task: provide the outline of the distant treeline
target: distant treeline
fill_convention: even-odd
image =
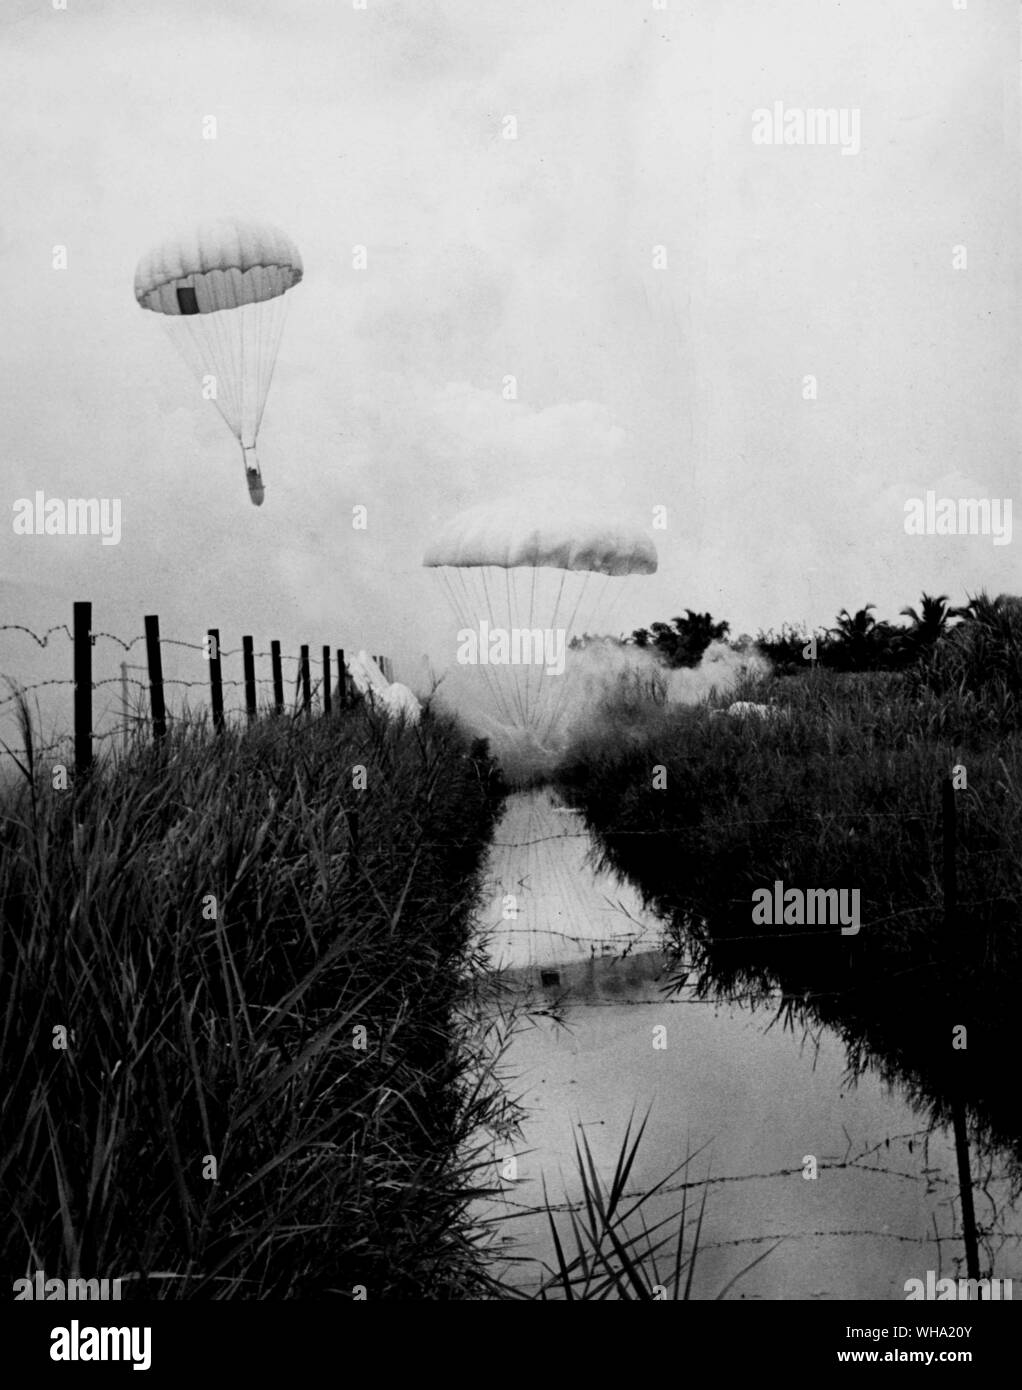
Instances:
[[[1012,700],[1022,699],[1022,598],[1005,594],[992,598],[982,592],[960,607],[951,606],[946,595],[923,594],[918,609],[910,606],[900,610],[907,622],[900,625],[876,619],[871,602],[853,614],[842,608],[833,627],[812,631],[785,625],[780,632],[762,632],[754,639],[744,634],[730,644],[738,650],[756,647],[771,663],[777,675],[792,675],[809,670],[813,663],[841,672],[907,672],[933,690],[954,689],[976,690],[994,683]],[[633,632],[628,643],[654,652],[667,667],[697,666],[710,643],[727,639],[731,624],[690,610],[667,623],[659,622]]]

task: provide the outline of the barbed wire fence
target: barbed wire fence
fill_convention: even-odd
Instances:
[[[56,687],[70,688],[73,728],[47,743],[32,742],[31,752],[36,758],[56,754],[74,765],[76,774],[86,773],[94,763],[97,744],[116,748],[118,738],[124,747],[148,725],[156,741],[166,737],[169,719],[186,717],[192,713],[187,694],[179,710],[168,713],[168,686],[185,693],[196,688],[206,693],[214,731],[222,731],[230,720],[253,722],[265,714],[283,715],[288,709],[285,691],[290,690],[290,712],[294,716],[330,715],[335,703],[344,708],[353,698],[354,688],[344,648],[323,644],[315,676],[309,644],[301,644],[297,654],[282,652],[280,641],[272,640],[268,650],[256,650],[253,637],[244,634],[239,647],[223,648],[218,628],[209,628],[202,643],[161,636],[158,615],[145,615],[143,633],[126,640],[116,633],[92,629],[92,602],[75,602],[72,625],[56,624],[39,633],[22,623],[0,624],[0,633],[20,633],[44,650],[64,640],[72,646],[72,674],[23,684],[7,676],[7,693],[0,693],[0,713],[17,707],[35,692]],[[196,653],[206,668],[203,675],[194,679],[164,676],[163,650],[177,648]],[[123,653],[118,675],[94,679],[93,652],[100,641],[112,643]],[[113,724],[99,732],[95,726],[111,711],[109,706],[97,716],[95,692],[119,687],[119,711]],[[0,742],[0,757],[19,761],[27,756],[29,749]],[[242,657],[242,679],[224,676],[224,660]],[[224,689],[244,692],[244,704],[224,705]],[[390,659],[374,654],[373,659],[388,680],[392,680]],[[145,663],[127,660],[141,643],[145,647]],[[256,662],[270,660],[271,674],[257,674]],[[285,662],[291,666],[285,684]]]
[[[313,681],[310,645],[302,644],[297,655],[282,653],[280,641],[272,641],[268,650],[256,651],[253,636],[243,635],[240,647],[223,648],[219,630],[210,627],[201,643],[161,637],[158,615],[145,615],[143,633],[126,640],[112,632],[92,630],[92,602],[75,602],[72,625],[56,624],[40,634],[23,624],[0,624],[0,633],[20,633],[45,650],[53,640],[71,642],[73,676],[48,678],[25,686],[9,680],[9,693],[0,695],[0,711],[32,693],[48,687],[72,687],[73,731],[46,745],[32,744],[35,756],[72,751],[76,774],[86,774],[93,766],[96,744],[122,737],[127,741],[147,725],[156,741],[166,738],[169,717],[166,699],[167,687],[208,691],[214,731],[223,731],[229,718],[255,722],[261,715],[286,713],[284,663],[292,663],[294,684],[291,708],[293,716],[312,718],[315,704],[323,715],[331,714],[334,701],[333,671],[338,706],[347,705],[353,690],[343,647],[321,646],[321,671]],[[955,789],[950,775],[940,781],[941,888],[943,932],[933,957],[904,971],[936,968],[946,974],[947,1006],[943,1022],[945,1035],[956,1026],[955,983],[950,973],[951,942],[960,925],[963,910],[982,904],[959,900],[957,853],[958,832]],[[956,1056],[948,1074],[967,1266],[971,1278],[979,1278],[977,1230],[974,1211],[965,1100],[964,1058]],[[119,675],[94,680],[93,650],[99,641],[110,641],[129,657],[140,643],[145,645],[145,664],[121,659]],[[164,676],[163,651],[168,647],[197,653],[207,669],[199,679]],[[120,686],[121,721],[103,732],[95,731],[94,692],[113,686]],[[921,812],[828,813],[828,819],[886,818],[920,820]],[[242,679],[224,678],[223,661],[242,657]],[[516,848],[573,836],[569,833],[516,840]],[[224,688],[244,691],[244,705],[224,706]],[[775,922],[773,932],[730,937],[736,941],[805,933],[777,933]],[[388,658],[374,655],[374,660],[387,678],[392,679]],[[257,676],[257,660],[271,662],[271,675]],[[0,745],[0,752],[16,759],[28,752]],[[883,918],[933,910],[930,903]],[[738,823],[750,826],[764,824],[764,818],[747,818]],[[851,938],[847,944],[849,966],[856,951]],[[803,817],[787,816],[765,820],[798,822]],[[273,689],[271,701],[259,700],[266,687]],[[130,691],[135,693],[135,709],[130,708]],[[613,834],[650,834],[614,830]],[[186,698],[182,716],[190,714]]]

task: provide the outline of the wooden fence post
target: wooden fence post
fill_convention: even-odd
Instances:
[[[948,1015],[939,1045],[945,1049],[952,1049],[951,1064],[946,1070],[949,1081],[961,1205],[962,1231],[969,1279],[979,1279],[980,1274],[964,1091],[965,1051],[959,1056],[952,1048],[952,1028],[963,1020],[955,1017],[951,989],[956,976],[952,965],[958,928],[958,892],[956,864],[957,828],[955,792],[952,780],[950,776],[943,778],[941,789],[943,854],[944,956],[948,994]]]
[[[944,777],[941,787],[942,819],[942,868],[944,923],[944,941],[945,959],[949,961],[955,946],[955,935],[957,923],[957,884],[956,859],[957,822],[953,783],[950,777]]]
[[[338,697],[340,708],[345,708],[347,704],[346,669],[343,649],[337,648]]]
[[[243,659],[246,707],[247,715],[249,722],[255,721],[257,713],[257,698],[254,659],[254,645],[252,636],[243,636]]]
[[[309,651],[309,645],[301,645],[300,650],[300,674],[303,709],[307,715],[311,708],[311,685]]]
[[[220,637],[219,629],[209,629],[207,633],[207,644],[210,673],[211,700],[214,730],[219,733],[223,731],[225,724],[223,694]]]
[[[127,663],[123,661],[120,664],[122,712],[122,751],[127,752],[129,745],[129,705]]]
[[[93,760],[92,735],[92,639],[91,635],[92,609],[91,601],[74,602],[73,609],[74,736],[75,748],[75,773],[85,775],[91,768]]]
[[[161,740],[165,737],[167,728],[162,667],[162,657],[159,630],[159,620],[157,615],[147,615],[144,619],[150,689],[153,735],[156,740]]]
[[[331,648],[325,644],[322,648],[323,674],[323,714],[330,715],[332,706],[331,675]]]
[[[281,653],[281,643],[275,639],[271,644],[271,659],[274,696],[274,710],[279,715],[284,713],[284,694]]]

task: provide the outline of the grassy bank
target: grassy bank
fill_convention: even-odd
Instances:
[[[787,1023],[824,1022],[843,1035],[855,1066],[873,1062],[945,1117],[951,1088],[963,1086],[975,1126],[1022,1157],[1013,1071],[1022,965],[1022,740],[1015,706],[997,681],[985,701],[982,686],[957,679],[942,688],[931,670],[925,680],[817,672],[809,677],[761,680],[735,695],[785,707],[786,717],[767,720],[714,717],[709,707],[657,708],[624,691],[596,730],[577,743],[561,770],[562,789],[593,826],[608,861],[636,883],[648,901],[668,918],[684,967],[701,970],[703,992],[758,996],[780,988]],[[859,888],[862,930],[854,938],[829,927],[753,924],[752,893],[780,879],[786,887]],[[953,765],[964,766],[968,785],[955,793],[959,830],[957,859],[960,911],[949,938],[943,924],[940,782]],[[968,1051],[952,1051],[952,1022],[968,1027]]]
[[[452,726],[427,716],[419,728],[400,729],[362,709],[307,723],[272,719],[215,740],[201,724],[177,726],[162,748],[141,744],[75,790],[53,790],[50,768],[35,766],[0,805],[0,1057],[5,1083],[0,1122],[1,1264],[12,1278],[44,1268],[48,1276],[125,1278],[125,1298],[345,1298],[470,1297],[486,1287],[484,1268],[465,1214],[471,1137],[503,1104],[486,1075],[471,1009],[461,1007],[478,963],[470,926],[481,866],[501,797],[499,782],[486,759],[473,757]]]

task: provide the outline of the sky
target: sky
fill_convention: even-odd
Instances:
[[[165,636],[198,643],[212,625],[233,649],[241,637],[385,652],[410,677],[425,652],[438,668],[453,658],[455,628],[421,556],[433,530],[462,508],[501,497],[532,497],[565,515],[583,502],[645,529],[662,507],[658,574],[631,586],[623,630],[695,608],[748,633],[790,622],[822,625],[870,601],[889,619],[922,593],[1020,592],[1019,537],[905,535],[905,501],[925,495],[1009,499],[1019,472],[1019,37],[1017,7],[1008,0],[844,0],[518,0],[238,0],[66,0],[5,0],[0,25],[0,145],[6,177],[0,219],[4,331],[0,345],[0,498],[5,516],[31,496],[120,498],[123,536],[115,547],[90,536],[22,536],[0,518],[0,623],[43,629],[70,621],[73,600],[91,599],[96,629],[134,638],[154,612]],[[137,259],[179,225],[232,212],[280,225],[301,249],[306,275],[294,291],[259,441],[267,502],[250,506],[235,440],[132,291]],[[754,111],[775,105],[859,110],[861,149],[754,144]],[[44,650],[24,633],[0,633],[0,673],[25,684],[70,677],[70,645],[57,633]],[[202,680],[201,657],[182,648],[166,652],[168,675]],[[117,676],[122,653],[104,638],[95,646],[96,678]],[[37,692],[47,720],[70,719],[67,689]],[[353,507],[367,508],[367,529],[352,529]],[[67,247],[67,269],[52,268],[56,245]]]

